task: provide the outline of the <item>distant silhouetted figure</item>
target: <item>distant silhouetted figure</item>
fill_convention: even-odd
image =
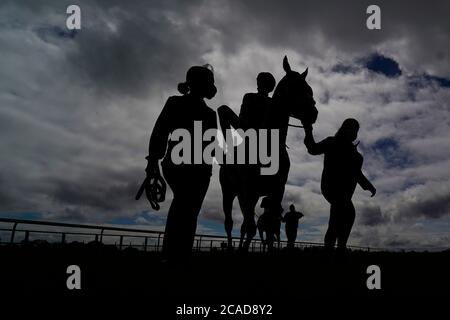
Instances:
[[[357,151],[357,144],[353,143],[357,137],[359,128],[359,124],[357,120],[351,118],[345,120],[340,128],[337,132],[334,137],[329,137],[317,143],[314,141],[311,125],[304,125],[305,133],[305,137],[304,142],[309,153],[313,155],[317,155],[324,154],[324,166],[322,175],[321,186],[322,193],[327,201],[330,203],[330,212],[329,225],[325,237],[325,248],[332,251],[337,240],[338,251],[345,251],[347,242],[355,219],[355,209],[352,202],[352,196],[358,183],[364,190],[368,190],[372,193],[372,197],[376,194],[376,189],[362,173],[363,156]]]
[[[285,228],[287,239],[287,247],[290,249],[294,248],[295,243],[297,236],[298,225],[299,219],[300,219],[304,216],[303,213],[295,211],[295,207],[292,203],[290,206],[290,211],[287,212],[282,219],[283,222],[285,222]]]
[[[173,192],[173,199],[167,217],[163,245],[163,252],[170,257],[187,255],[191,252],[197,225],[197,218],[203,201],[209,185],[212,171],[212,165],[204,163],[200,164],[194,164],[194,143],[192,143],[191,158],[190,164],[176,164],[172,162],[171,153],[174,146],[179,143],[178,139],[172,141],[170,135],[175,129],[186,129],[194,138],[194,121],[202,121],[202,134],[207,130],[217,128],[216,113],[205,104],[204,98],[210,99],[214,97],[217,91],[214,82],[213,72],[206,66],[193,66],[187,71],[186,82],[178,84],[178,90],[183,96],[170,96],[156,122],[150,139],[147,173],[159,174],[159,160],[163,158],[161,165],[164,176]],[[204,142],[203,148],[208,144]]]

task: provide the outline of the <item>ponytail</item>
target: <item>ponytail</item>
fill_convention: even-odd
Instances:
[[[179,83],[177,88],[180,93],[184,95],[185,95],[190,91],[189,84],[188,86],[187,82],[181,82],[183,83]]]

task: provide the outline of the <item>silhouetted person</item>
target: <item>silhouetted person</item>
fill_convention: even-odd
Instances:
[[[279,243],[281,239],[280,238],[281,218],[282,208],[277,208],[269,202],[269,197],[264,197],[261,203],[261,208],[265,208],[263,214],[259,217],[257,222],[257,226],[263,246],[263,250],[264,252],[267,245],[269,251],[273,250],[273,243],[275,239]],[[264,239],[264,237],[264,231],[266,235]]]
[[[271,73],[267,72],[260,72],[257,77],[257,93],[248,93],[244,95],[239,116],[239,127],[245,130],[250,128],[258,130],[265,127],[266,115],[272,99],[269,97],[269,93],[273,91],[276,83],[275,79]]]
[[[297,236],[298,225],[299,219],[300,219],[304,216],[303,213],[295,211],[295,207],[292,203],[290,206],[290,211],[287,212],[282,219],[283,222],[285,222],[285,228],[287,239],[287,247],[290,249],[294,248],[295,243]]]
[[[173,192],[173,199],[167,217],[164,236],[163,249],[164,254],[169,257],[186,255],[191,252],[196,230],[198,215],[210,182],[212,170],[212,165],[204,163],[194,165],[194,144],[191,140],[191,163],[174,164],[171,158],[172,149],[179,141],[172,141],[170,135],[175,129],[185,129],[189,131],[192,141],[194,137],[194,121],[201,121],[203,134],[207,129],[217,129],[216,113],[205,104],[204,98],[210,99],[214,97],[217,91],[214,82],[213,72],[207,66],[193,66],[187,71],[186,82],[178,84],[178,90],[183,96],[170,96],[156,122],[150,139],[147,172],[159,173],[159,160],[163,158],[161,165],[164,176]],[[204,141],[203,148],[207,145]]]
[[[362,173],[363,156],[357,150],[357,144],[352,143],[356,140],[359,129],[359,124],[357,120],[351,118],[345,120],[340,128],[333,137],[329,137],[317,143],[314,141],[311,125],[304,125],[305,133],[305,137],[304,142],[309,153],[313,155],[317,155],[324,154],[324,166],[322,175],[321,186],[322,193],[327,201],[330,203],[330,212],[329,225],[325,237],[325,248],[332,251],[337,240],[338,251],[345,251],[347,242],[355,219],[355,209],[352,202],[352,196],[358,183],[365,190],[369,190],[373,197],[376,192],[375,188]]]
[[[268,94],[273,91],[276,83],[275,79],[271,73],[267,72],[260,72],[257,77],[257,93],[247,93],[244,95],[240,110],[239,116],[237,116],[231,109],[226,106],[219,107],[219,113],[220,117],[223,122],[221,126],[223,130],[228,129],[230,125],[237,129],[239,128],[244,130],[251,129],[256,129],[267,128],[266,123],[267,119],[266,116],[269,109],[272,98]]]

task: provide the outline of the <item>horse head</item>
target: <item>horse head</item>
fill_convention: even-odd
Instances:
[[[283,68],[286,73],[284,77],[279,82],[273,95],[273,98],[278,110],[283,111],[285,115],[282,126],[286,125],[290,117],[296,118],[304,124],[314,124],[318,115],[318,109],[315,107],[316,103],[313,96],[313,91],[309,84],[305,81],[308,73],[308,68],[302,73],[297,72],[292,70],[286,55],[283,60]]]

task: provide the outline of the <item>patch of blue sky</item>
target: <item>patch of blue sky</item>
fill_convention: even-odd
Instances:
[[[43,215],[41,213],[37,212],[0,212],[0,217],[3,218],[17,219],[34,220],[41,220]]]
[[[410,166],[413,164],[413,160],[409,154],[409,153],[402,149],[398,142],[393,138],[386,137],[388,138],[382,138],[378,140],[370,146],[371,151],[375,152],[376,154],[381,156],[385,162],[388,168],[405,168]]]

